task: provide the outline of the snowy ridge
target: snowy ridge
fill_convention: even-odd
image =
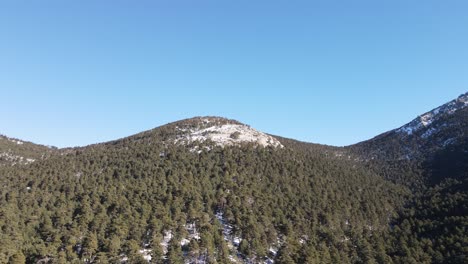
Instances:
[[[283,148],[283,145],[278,140],[271,136],[256,130],[247,125],[230,123],[224,124],[211,124],[209,119],[204,119],[202,124],[197,128],[181,128],[177,127],[179,134],[173,142],[177,144],[187,145],[196,142],[204,142],[208,140],[212,141],[215,145],[223,147],[228,146],[239,145],[243,143],[253,143],[263,147],[278,147]]]
[[[411,135],[416,132],[431,125],[433,122],[446,115],[450,115],[468,106],[468,93],[465,93],[454,100],[420,116],[409,123],[395,130],[396,132],[400,133],[404,133],[408,135]],[[432,129],[424,133],[423,137],[426,138],[436,131]]]

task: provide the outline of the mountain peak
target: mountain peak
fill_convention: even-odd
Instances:
[[[171,123],[172,124],[178,126],[203,126],[217,124],[215,125],[230,124],[243,124],[238,121],[233,119],[229,119],[224,117],[214,116],[197,116],[190,118],[181,120]]]
[[[212,141],[215,145],[224,147],[225,146],[240,145],[244,143],[253,143],[265,147],[278,147],[282,148],[283,146],[276,138],[254,129],[247,125],[234,120],[220,117],[206,116],[208,117],[196,117],[173,123],[175,126],[177,136],[174,140],[175,144],[187,145],[195,143],[202,143],[208,141]]]

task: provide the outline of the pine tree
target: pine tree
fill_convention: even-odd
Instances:
[[[173,238],[170,242],[168,248],[167,258],[169,264],[176,264],[183,263],[183,255],[179,241]]]
[[[294,253],[291,249],[289,245],[290,244],[284,243],[278,251],[275,260],[275,262],[279,264],[291,264],[296,263],[293,258],[292,256]]]
[[[162,240],[160,235],[158,234],[154,235],[153,234],[153,239],[151,245],[151,250],[152,248],[151,255],[151,263],[157,264],[161,264],[165,261],[163,261],[164,254],[163,249],[161,245]]]
[[[26,263],[26,258],[22,252],[18,252],[16,253],[10,257],[9,263],[12,264],[22,264]]]
[[[97,251],[98,247],[98,242],[96,234],[93,232],[91,232],[86,238],[84,242],[83,249],[83,254],[86,259],[91,260],[93,259],[94,255]]]

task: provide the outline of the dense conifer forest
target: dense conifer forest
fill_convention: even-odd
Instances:
[[[466,136],[466,110],[457,119],[458,128],[444,132],[456,131],[459,143],[421,155],[417,152],[413,158],[401,159],[405,138],[394,139],[391,133],[360,145],[341,148],[306,143],[262,134],[265,146],[252,142],[220,145],[212,140],[192,141],[183,137],[188,130],[200,126],[200,118],[184,120],[119,140],[78,148],[54,149],[1,137],[0,150],[12,157],[2,156],[0,170],[0,263],[290,263],[466,263],[468,259],[468,212]],[[204,118],[228,129],[242,125],[236,121],[219,118]],[[226,142],[244,141],[242,133],[232,133]],[[214,132],[206,129],[195,135],[200,138]],[[35,159],[29,162],[21,162],[14,156]],[[391,141],[381,141],[391,136]]]

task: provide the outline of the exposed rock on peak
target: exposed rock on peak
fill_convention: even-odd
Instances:
[[[187,145],[195,142],[199,142],[201,143],[210,140],[218,146],[226,146],[239,145],[245,143],[253,143],[265,147],[283,147],[279,140],[262,132],[256,130],[247,125],[241,123],[237,121],[216,117],[196,117],[198,118],[189,119],[176,126],[177,136],[173,143]]]

